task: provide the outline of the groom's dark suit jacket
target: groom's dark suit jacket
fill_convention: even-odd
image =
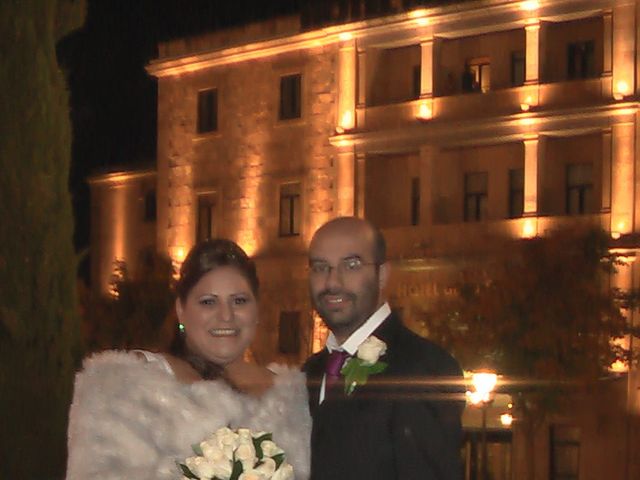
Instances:
[[[464,405],[464,389],[461,385],[461,371],[457,362],[443,349],[408,330],[392,313],[373,334],[387,343],[387,353],[380,359],[389,363],[384,373],[370,376],[367,385],[357,388],[351,396],[345,396],[340,388],[340,394],[318,405],[320,386],[328,351],[324,349],[307,360],[304,367],[308,377],[310,410],[313,418],[312,441],[312,480],[413,480],[462,480],[462,471],[460,454],[461,430],[460,416]]]

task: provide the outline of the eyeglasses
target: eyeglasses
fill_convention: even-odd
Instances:
[[[314,261],[309,264],[309,269],[310,275],[319,276],[323,276],[330,275],[331,271],[335,269],[338,274],[342,275],[359,272],[363,267],[373,265],[380,265],[376,262],[364,262],[360,257],[349,257],[340,260],[337,266],[333,266],[326,262],[322,261]]]

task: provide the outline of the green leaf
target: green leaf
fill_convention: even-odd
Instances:
[[[359,364],[359,359],[355,358],[350,358],[342,367],[340,373],[345,376],[349,375],[350,373],[351,372],[358,368]]]
[[[369,373],[370,374],[377,374],[383,372],[388,366],[387,362],[380,361],[368,367]]]
[[[185,465],[178,462],[175,463],[179,466],[181,470],[183,475],[188,478],[191,479],[199,480],[199,477],[192,473],[189,468]]]
[[[204,456],[204,455],[200,446],[200,444],[192,444],[191,447],[194,453],[199,456]]]
[[[230,476],[230,480],[237,480],[239,477],[243,472],[243,467],[241,462],[237,460],[235,462],[234,460],[232,472]]]
[[[272,434],[270,433],[265,433],[259,437],[253,438],[252,439],[256,454],[257,459],[262,459],[264,456],[264,454],[261,447],[261,443],[266,440],[272,440]]]
[[[276,467],[276,471],[284,461],[285,460],[285,456],[284,453],[282,453],[274,456],[271,458],[275,461]]]

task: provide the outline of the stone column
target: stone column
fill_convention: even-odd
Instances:
[[[619,99],[634,92],[638,92],[635,86],[634,62],[635,56],[635,7],[633,3],[614,5],[612,23],[613,23],[612,42],[612,86],[614,98]]]
[[[434,83],[433,79],[434,75],[433,61],[434,39],[433,38],[425,40],[421,44],[421,59],[420,98],[429,98],[433,97],[433,87]]]
[[[601,201],[601,210],[604,212],[609,212],[611,207],[611,165],[612,143],[612,136],[610,130],[607,130],[602,133],[602,181],[601,188],[602,192]]]
[[[523,210],[524,216],[537,216],[539,212],[539,190],[538,186],[539,176],[539,171],[543,150],[540,146],[540,140],[537,135],[524,140],[524,201]]]
[[[626,122],[613,125],[612,130],[612,157],[611,204],[611,232],[616,232],[621,235],[633,232],[634,228],[633,221],[634,193],[634,140],[635,126],[633,122]]]
[[[353,148],[338,151],[336,158],[336,210],[337,216],[351,216],[355,214],[356,196],[356,163]]]
[[[364,218],[365,214],[365,199],[366,163],[365,165],[366,159],[365,153],[357,152],[355,156],[355,215],[360,218]]]
[[[349,40],[342,43],[339,50],[338,95],[338,128],[346,131],[355,128],[356,124],[355,110],[356,102],[356,68],[357,64],[356,45],[355,40]]]

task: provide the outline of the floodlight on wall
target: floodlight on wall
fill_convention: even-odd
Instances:
[[[424,101],[419,104],[416,116],[417,120],[426,121],[431,120],[433,116],[433,111],[430,102]]]
[[[408,16],[413,19],[416,19],[424,17],[427,15],[427,10],[423,8],[418,8],[420,9],[413,10],[408,13]]]
[[[528,95],[520,105],[520,107],[521,111],[525,112],[529,111],[532,105],[533,101],[532,95]]]
[[[338,128],[335,130],[339,133],[343,133],[354,128],[355,124],[354,123],[354,116],[352,110],[345,110],[342,114]]]
[[[614,92],[613,93],[613,98],[616,100],[621,100],[627,95],[630,93],[629,83],[623,80],[621,80],[616,83]]]
[[[540,2],[537,0],[524,0],[526,1],[522,1],[520,5],[520,9],[524,11],[534,11],[540,8]]]
[[[537,236],[537,218],[528,218],[524,220],[522,228],[522,238],[533,238]]]

